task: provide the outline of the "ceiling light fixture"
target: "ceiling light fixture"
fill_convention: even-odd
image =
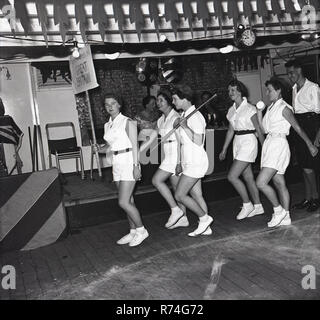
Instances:
[[[109,59],[110,60],[117,60],[115,59],[119,58],[120,54],[120,52],[114,52],[116,53],[108,54],[106,53],[104,54],[105,58]]]
[[[73,44],[74,44],[74,48],[71,50],[72,54],[73,57],[77,59],[78,58],[80,57],[80,54],[78,46],[78,42],[76,41],[74,41]]]
[[[219,49],[220,53],[225,54],[227,54],[233,51],[234,50],[234,46],[232,45],[228,45]]]
[[[164,34],[160,34],[160,39],[159,37],[160,42],[165,42],[167,40],[167,36]]]

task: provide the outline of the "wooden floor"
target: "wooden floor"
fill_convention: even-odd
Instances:
[[[197,223],[195,217],[190,214],[191,227],[168,230],[163,227],[168,217],[168,211],[145,216],[144,222],[151,236],[140,246],[133,248],[126,246],[119,246],[114,243],[129,230],[125,220],[78,230],[59,243],[32,251],[7,253],[1,257],[0,266],[9,264],[14,265],[17,271],[17,289],[9,291],[0,290],[0,299],[193,299],[320,299],[320,211],[311,214],[303,211],[292,212],[293,226],[276,228],[271,230],[265,226],[271,215],[271,207],[264,201],[267,214],[238,222],[235,218],[240,204],[239,197],[224,201],[210,203],[210,212],[214,216],[213,235],[190,238],[186,234],[194,229]],[[304,265],[313,265],[317,272],[316,290],[303,290],[301,282],[304,275],[301,270]],[[300,200],[300,186],[296,185],[290,189],[295,201]]]

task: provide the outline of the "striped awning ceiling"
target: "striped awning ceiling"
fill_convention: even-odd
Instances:
[[[44,41],[57,41],[64,42],[73,37],[84,42],[97,41],[123,43],[150,42],[159,41],[160,35],[165,34],[169,40],[184,40],[202,37],[226,37],[231,36],[234,26],[240,23],[251,26],[267,35],[273,32],[283,33],[294,30],[301,30],[302,8],[307,4],[313,6],[318,15],[320,8],[320,0],[213,0],[209,1],[203,0],[96,0],[0,0],[0,9],[7,5],[14,5],[17,21],[15,30],[11,30],[10,24],[3,9],[0,18],[0,27],[1,45],[10,45],[10,37],[26,36],[40,42],[31,44],[36,45]]]

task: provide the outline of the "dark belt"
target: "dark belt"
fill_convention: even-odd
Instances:
[[[318,114],[314,112],[307,112],[305,113],[295,113],[295,117],[298,118],[309,118],[320,117],[320,114]]]
[[[163,143],[170,143],[174,142],[174,140],[167,140]]]
[[[235,135],[240,135],[253,134],[257,131],[255,130],[240,130],[238,131],[234,131]]]
[[[113,155],[118,155],[119,154],[128,152],[132,150],[132,148],[128,148],[124,149],[115,151],[113,151]]]

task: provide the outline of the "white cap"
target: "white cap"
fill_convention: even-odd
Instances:
[[[263,101],[258,101],[256,105],[257,109],[262,110],[264,109],[266,105],[265,104]]]

